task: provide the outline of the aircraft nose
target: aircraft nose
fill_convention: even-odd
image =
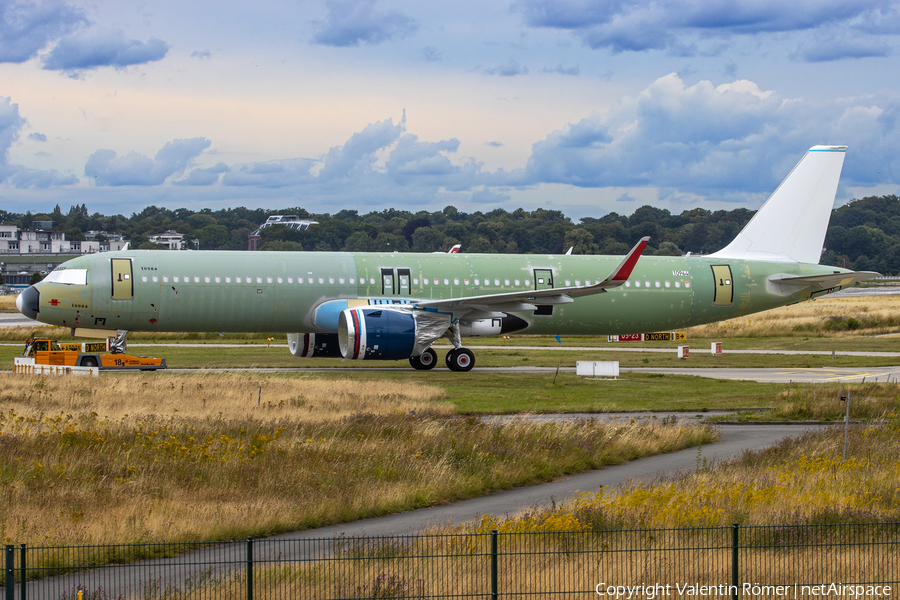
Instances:
[[[24,315],[33,320],[37,320],[39,312],[39,305],[40,293],[34,286],[30,286],[16,297],[16,308]]]

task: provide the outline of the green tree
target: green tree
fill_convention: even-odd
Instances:
[[[582,255],[599,254],[599,246],[594,242],[594,237],[586,228],[580,227],[575,227],[566,234],[564,244],[566,251],[570,248],[573,248],[572,254]]]
[[[33,285],[39,282],[43,279],[43,277],[40,272],[34,272],[31,277],[30,280],[30,285]]]
[[[266,251],[291,251],[296,252],[303,251],[303,245],[299,242],[283,240],[271,240],[262,244],[259,248],[259,250]]]

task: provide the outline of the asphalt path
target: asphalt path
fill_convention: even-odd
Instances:
[[[620,373],[648,373],[693,376],[717,379],[739,380],[778,383],[802,382],[817,383],[829,383],[838,382],[857,383],[866,381],[883,382],[900,380],[900,366],[888,367],[834,368],[658,368],[648,367],[620,368]],[[405,370],[414,371],[401,367],[353,367],[246,368],[166,369],[170,373],[212,373],[235,372],[271,373],[320,373],[399,372]],[[577,370],[572,367],[476,367],[473,372],[460,374],[461,377],[477,376],[478,372],[489,373],[538,373],[555,374],[557,370],[561,373],[573,373]],[[434,372],[449,371],[449,369],[436,367]]]
[[[631,480],[650,481],[705,464],[742,456],[745,451],[763,449],[783,439],[822,425],[798,424],[720,425],[720,442],[696,448],[647,458],[563,478],[549,483],[518,488],[460,502],[333,526],[291,533],[254,541],[254,556],[269,563],[302,561],[329,555],[334,545],[347,537],[408,535],[447,525],[459,525],[485,515],[505,516],[536,507],[564,501],[583,492],[595,492],[604,487],[613,488]],[[214,577],[243,570],[246,558],[246,543],[236,542],[184,553],[175,558],[148,560],[87,571],[33,582],[28,585],[28,599],[56,600],[79,584],[92,591],[102,587],[108,597],[131,596],[150,579],[159,584],[159,589],[176,586],[183,589],[187,581],[201,575]]]

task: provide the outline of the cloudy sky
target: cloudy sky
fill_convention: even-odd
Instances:
[[[432,3],[383,0],[130,1],[0,0],[0,208],[19,212],[85,203],[91,212],[130,214],[148,205],[198,208],[303,206],[313,212],[393,208],[437,210],[451,204],[464,211],[545,207],[578,217],[631,212],[645,203],[669,209],[758,207],[808,148],[816,144],[849,145],[837,202],[870,194],[900,194],[900,0],[460,0]]]

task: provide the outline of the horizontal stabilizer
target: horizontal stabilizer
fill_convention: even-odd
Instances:
[[[881,275],[876,272],[852,272],[848,271],[830,274],[800,277],[789,275],[774,275],[768,278],[769,291],[782,295],[792,294],[802,289],[810,288],[815,291],[849,287],[874,278]]]

